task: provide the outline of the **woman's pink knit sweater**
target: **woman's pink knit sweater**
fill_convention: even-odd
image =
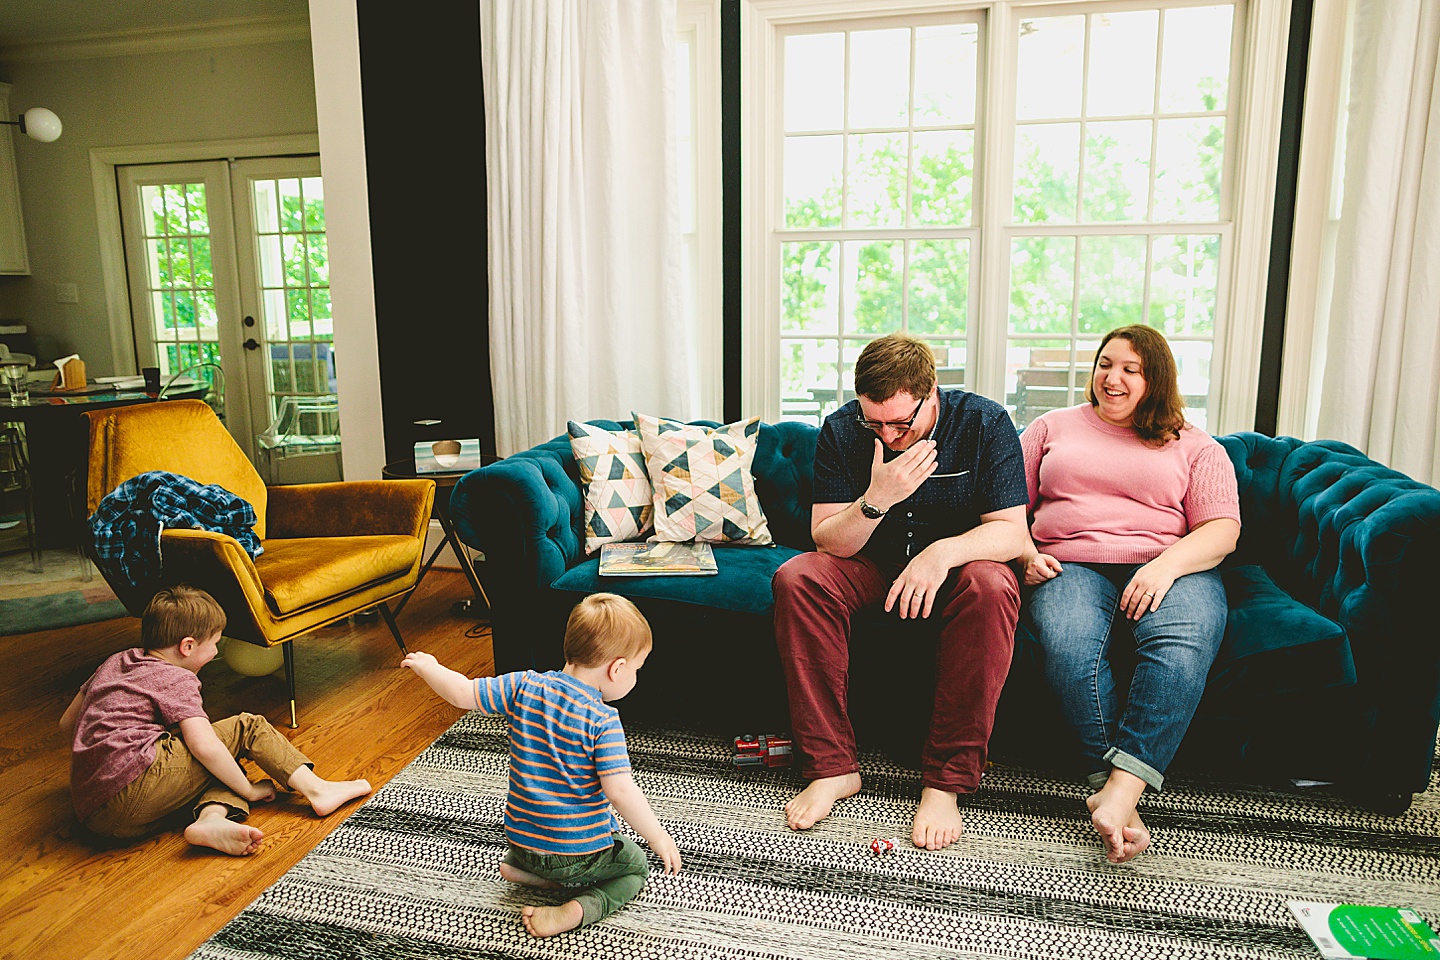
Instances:
[[[1101,419],[1088,402],[1074,407],[1050,411],[1028,425],[1020,435],[1026,468],[1033,539],[1038,549],[1062,561],[1101,563],[1147,563],[1203,522],[1220,518],[1241,519],[1234,468],[1222,447],[1207,433],[1187,424],[1180,437],[1159,448],[1145,445],[1130,428],[1111,425]]]

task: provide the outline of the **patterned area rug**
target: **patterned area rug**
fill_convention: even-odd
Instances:
[[[806,834],[788,831],[779,808],[801,783],[791,771],[737,772],[730,766],[728,744],[707,736],[632,730],[627,733],[638,781],[683,852],[685,871],[669,878],[655,867],[639,898],[600,924],[544,941],[529,938],[518,919],[522,904],[559,902],[553,894],[510,885],[498,879],[508,754],[503,721],[468,714],[192,956],[206,960],[270,958],[783,958],[1216,958],[1311,958],[1319,956],[1286,909],[1287,899],[1409,905],[1434,925],[1440,918],[1440,793],[1433,785],[1402,818],[1380,818],[1327,797],[1177,783],[1141,808],[1156,837],[1151,850],[1127,865],[1107,864],[1090,829],[1080,786],[1013,768],[993,767],[966,812],[966,837],[945,852],[927,853],[905,844],[879,858],[868,849],[872,837],[905,837],[919,787],[917,775],[877,758],[866,758],[866,789]]]
[[[84,579],[80,562],[73,550],[43,550],[41,570],[35,571],[28,550],[16,550],[0,557],[0,636],[54,629],[126,616],[127,611],[103,578],[90,567],[91,579]]]

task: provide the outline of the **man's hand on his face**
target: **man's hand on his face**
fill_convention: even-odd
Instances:
[[[884,511],[909,497],[936,469],[936,443],[930,439],[921,440],[889,462],[884,461],[884,445],[877,436],[875,442],[870,484],[864,495],[866,502]]]

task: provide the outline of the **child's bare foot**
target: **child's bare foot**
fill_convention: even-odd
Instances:
[[[790,800],[784,808],[789,828],[796,830],[807,829],[828,815],[837,800],[855,795],[861,789],[861,779],[859,773],[855,772],[834,777],[820,778],[813,781],[799,794]]]
[[[533,887],[548,889],[560,888],[561,884],[554,881],[545,879],[533,874],[515,867],[507,863],[502,862],[499,867],[499,871],[502,878],[510,882]]]
[[[934,851],[942,849],[959,839],[963,832],[963,819],[958,809],[956,794],[925,786],[918,805],[912,829],[912,841],[916,847]]]
[[[1150,834],[1139,814],[1136,805],[1144,786],[1143,781],[1117,770],[1101,790],[1086,799],[1087,808],[1091,811],[1092,825],[1104,843],[1107,859],[1115,863],[1125,862],[1147,849],[1151,841]],[[1122,775],[1139,782],[1139,790],[1133,784],[1116,780]]]
[[[324,817],[331,813],[347,802],[366,796],[372,792],[371,784],[364,778],[346,781],[321,781],[322,786],[306,794],[316,815]]]
[[[224,808],[214,804],[202,809],[201,816],[184,830],[185,839],[192,845],[208,847],[232,856],[246,856],[254,853],[259,848],[264,834],[257,828],[228,819],[225,815]],[[208,813],[211,809],[219,810],[216,814]]]
[[[573,899],[558,906],[523,906],[522,911],[522,922],[531,935],[540,938],[548,937],[574,929],[580,925],[583,920],[583,908],[579,901]]]

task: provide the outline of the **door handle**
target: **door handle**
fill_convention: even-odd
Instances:
[[[260,346],[259,342],[253,338],[247,338],[243,344],[244,348],[248,350],[257,350]]]
[[[254,317],[248,315],[243,318],[243,325],[246,327],[253,327],[256,322]]]

